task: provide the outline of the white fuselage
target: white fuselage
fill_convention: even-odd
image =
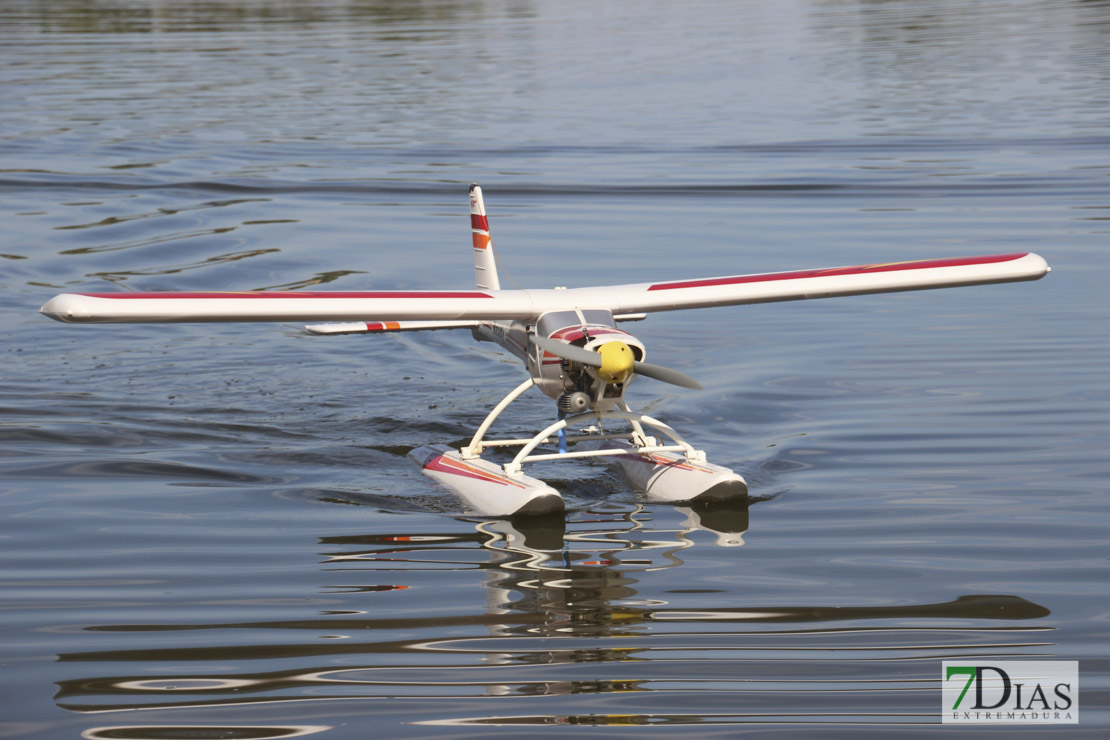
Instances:
[[[495,342],[520,359],[541,391],[555,400],[565,393],[579,391],[587,393],[591,399],[591,408],[604,410],[620,402],[631,379],[623,383],[607,384],[600,380],[592,370],[540,350],[530,338],[536,334],[589,350],[593,350],[607,342],[619,341],[628,345],[637,361],[642,361],[646,353],[644,344],[634,336],[616,327],[611,312],[601,310],[548,312],[540,316],[535,323],[490,321],[479,324],[473,331],[477,340]]]

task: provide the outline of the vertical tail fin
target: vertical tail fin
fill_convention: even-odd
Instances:
[[[481,188],[476,184],[471,184],[469,191],[470,209],[474,255],[476,287],[480,289],[495,290],[500,289],[495,256],[483,200]]]

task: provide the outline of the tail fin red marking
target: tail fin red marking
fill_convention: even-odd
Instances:
[[[472,184],[469,191],[470,209],[476,285],[479,289],[494,290],[500,289],[493,244],[489,232],[489,227],[484,205],[481,188],[477,184]]]

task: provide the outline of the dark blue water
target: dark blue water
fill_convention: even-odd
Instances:
[[[671,736],[940,734],[941,660],[1078,659],[1081,733],[1099,737],[1109,726],[1110,302],[1110,2],[522,3],[72,3],[57,1],[0,4],[0,208],[3,212],[0,405],[0,736],[37,738],[622,736]],[[482,183],[507,286],[590,285],[1018,251],[1042,253],[1054,272],[1037,283],[661,314],[631,326],[656,361],[698,377],[700,394],[641,380],[631,400],[680,429],[710,456],[749,479],[751,503],[712,511],[645,503],[615,471],[594,463],[552,464],[540,473],[568,499],[567,517],[525,525],[471,517],[405,456],[416,445],[465,442],[488,408],[525,376],[512,358],[461,333],[311,338],[295,325],[63,326],[36,309],[58,291],[463,288],[473,286],[466,185]],[[555,412],[537,393],[506,414],[506,426],[526,431]]]

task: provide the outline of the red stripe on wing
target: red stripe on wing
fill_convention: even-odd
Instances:
[[[893,263],[885,263],[866,265],[763,274],[712,278],[655,284],[649,287],[649,291],[767,282],[808,278],[865,274],[872,273],[1002,263],[1025,257],[1029,253],[1013,253],[1009,254],[971,257],[923,260]]]
[[[375,299],[438,298],[447,299],[492,298],[488,293],[465,291],[375,291],[346,292],[246,291],[244,292],[171,292],[137,293],[124,292],[114,293],[86,293],[78,294],[87,297],[114,299],[302,299],[306,298],[365,299]]]

